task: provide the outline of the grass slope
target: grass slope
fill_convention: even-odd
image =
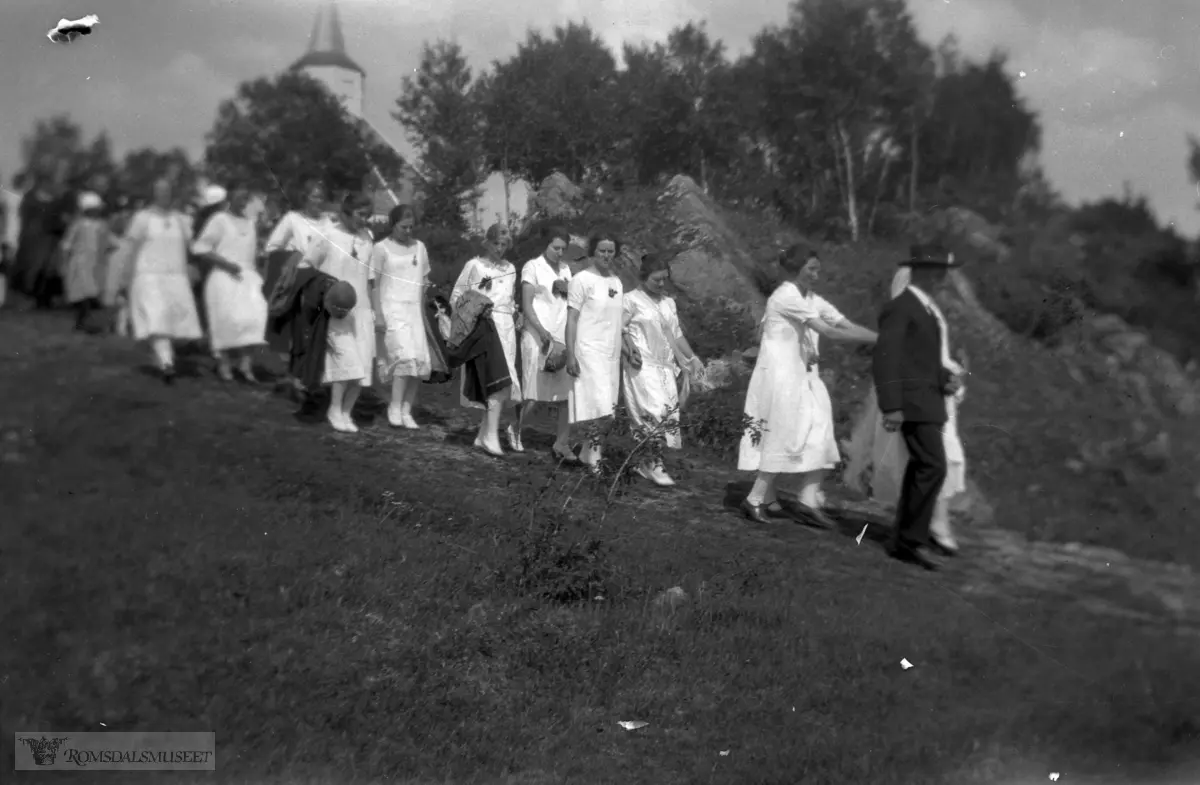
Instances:
[[[1093,617],[1058,601],[968,597],[954,590],[972,558],[934,577],[891,562],[869,543],[788,526],[761,531],[713,510],[726,469],[692,452],[678,473],[688,487],[669,495],[636,485],[608,511],[575,475],[548,477],[548,436],[531,439],[531,454],[498,463],[462,444],[473,417],[457,408],[451,388],[425,388],[419,435],[396,433],[377,421],[350,438],[294,419],[288,404],[267,394],[188,377],[169,390],[135,369],[145,356],[118,342],[70,335],[64,317],[0,313],[3,462],[0,535],[6,639],[0,654],[0,726],[21,730],[214,730],[220,782],[943,783],[1045,782],[1051,771],[1072,782],[1179,781],[1200,745],[1200,683],[1191,642]],[[684,587],[691,599],[672,611],[653,600],[671,585]],[[572,542],[592,537],[604,543],[589,556],[571,551]],[[642,730],[622,731],[621,720],[647,721]],[[556,602],[572,591],[585,592],[582,603]],[[12,771],[8,744],[0,768]]]

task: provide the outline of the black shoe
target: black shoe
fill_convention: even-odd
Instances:
[[[796,506],[800,515],[800,522],[806,525],[816,528],[826,530],[833,530],[837,528],[836,525],[822,510],[797,502]]]
[[[755,505],[744,500],[740,506],[740,511],[745,518],[754,522],[768,525],[774,522],[768,515],[765,505]]]
[[[795,520],[795,516],[782,506],[780,502],[776,501],[769,504],[762,505],[764,511],[768,517],[775,519],[782,519]]]
[[[941,556],[951,558],[958,555],[958,551],[948,547],[935,538],[931,537],[930,540],[930,548]]]
[[[893,558],[906,563],[919,566],[928,571],[936,571],[940,568],[937,564],[921,553],[919,549],[909,546],[898,545],[900,546],[893,546],[889,551],[889,555]]]

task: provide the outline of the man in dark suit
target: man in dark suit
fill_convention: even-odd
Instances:
[[[945,396],[954,393],[961,382],[944,367],[945,320],[931,295],[945,283],[950,269],[959,266],[952,255],[939,245],[913,245],[908,259],[900,263],[911,268],[911,281],[907,289],[886,304],[879,319],[879,337],[873,353],[873,377],[886,431],[901,433],[909,453],[896,514],[895,534],[890,550],[892,557],[933,570],[938,566],[921,552],[924,547],[936,547],[930,536],[930,523],[947,471],[942,429],[947,421]]]

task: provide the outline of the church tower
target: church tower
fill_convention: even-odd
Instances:
[[[340,100],[352,116],[362,119],[365,88],[365,71],[348,56],[337,7],[334,0],[329,0],[326,5],[318,10],[306,53],[291,66],[292,70],[300,70],[323,84]]]

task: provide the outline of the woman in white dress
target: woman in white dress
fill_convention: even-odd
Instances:
[[[597,423],[612,416],[619,398],[622,333],[625,324],[623,284],[612,268],[622,246],[614,235],[601,233],[593,236],[589,242],[590,266],[571,279],[568,288],[568,319],[566,332],[567,372],[576,378],[569,397],[571,423]],[[598,471],[602,455],[601,445],[590,437],[581,448],[579,458],[591,471]]]
[[[209,218],[192,246],[192,251],[212,267],[204,286],[204,303],[208,317],[211,348],[217,359],[217,375],[224,381],[232,381],[235,357],[238,371],[247,383],[257,382],[253,369],[253,350],[266,344],[267,304],[263,291],[262,279],[257,269],[257,233],[255,221],[245,213],[250,196],[245,186],[231,186],[229,190],[228,208],[215,213]]]
[[[413,237],[414,213],[410,205],[396,205],[389,214],[390,234],[373,247],[371,265],[376,282],[375,325],[381,336],[378,359],[380,381],[391,384],[391,399],[387,413],[388,423],[394,427],[416,430],[420,427],[413,417],[412,411],[421,382],[429,378],[432,370],[430,351],[424,325],[425,294],[429,285],[430,263],[425,245]]]
[[[130,264],[129,305],[132,330],[136,340],[149,340],[165,383],[171,383],[175,377],[173,341],[197,341],[203,336],[188,274],[187,251],[192,228],[185,216],[172,208],[172,188],[169,179],[161,178],[154,184],[152,205],[134,214],[126,234]]]
[[[667,448],[680,450],[682,443],[679,427],[679,391],[677,380],[682,372],[693,378],[702,372],[704,366],[683,335],[675,302],[665,291],[670,275],[669,265],[662,259],[647,253],[642,259],[640,272],[641,286],[624,297],[625,334],[637,350],[640,363],[625,364],[622,378],[622,389],[629,414],[635,428],[649,433],[666,425],[662,437]],[[640,475],[659,486],[671,486],[675,483],[665,470],[660,456],[642,463],[637,470]]]
[[[813,287],[819,279],[821,263],[817,255],[799,244],[783,252],[778,263],[785,278],[768,300],[761,327],[759,355],[748,387],[744,412],[749,422],[739,447],[738,470],[758,473],[752,489],[741,507],[744,516],[758,523],[768,523],[772,518],[789,517],[776,498],[777,475],[800,475],[799,501],[803,522],[830,528],[832,524],[820,509],[819,490],[825,475],[840,459],[835,437],[831,400],[819,373],[819,337],[868,344],[876,342],[877,334],[846,319],[834,306],[815,293]]]
[[[491,317],[504,351],[512,382],[511,387],[489,398],[486,407],[469,400],[464,393],[460,392],[460,403],[469,408],[479,408],[484,410],[475,446],[496,457],[504,455],[499,439],[499,428],[502,409],[505,404],[515,405],[523,401],[519,373],[516,367],[517,344],[515,318],[515,292],[517,271],[514,266],[503,258],[511,243],[510,232],[506,226],[497,223],[488,228],[485,237],[485,254],[467,261],[453,288],[451,304],[454,308],[467,292],[476,289],[486,294],[493,303]]]
[[[565,365],[568,286],[573,274],[562,256],[571,240],[567,231],[560,227],[545,227],[541,237],[545,247],[542,254],[524,264],[521,274],[521,287],[524,323],[521,340],[522,389],[524,401],[518,408],[518,425],[509,427],[509,440],[515,452],[523,452],[521,437],[527,422],[540,403],[554,404],[557,411],[556,441],[551,449],[556,459],[572,463],[577,462],[570,445],[570,412],[567,404],[574,379],[566,372]],[[548,359],[560,363],[558,370],[546,371]]]
[[[846,485],[867,494],[886,507],[894,508],[898,501],[909,456],[902,436],[898,431],[888,432],[884,427],[876,392],[872,385],[847,448]],[[956,393],[946,396],[947,420],[943,432],[948,472],[934,510],[930,533],[934,547],[948,555],[957,553],[958,545],[950,523],[949,505],[953,498],[966,490],[965,455],[958,428],[958,409],[965,395],[965,387],[961,385]],[[893,300],[906,290],[911,280],[911,267],[905,266],[899,269],[893,279],[890,293]],[[943,344],[942,365],[960,380],[966,375],[966,369],[950,357],[949,348]]]
[[[320,237],[329,221],[324,214],[326,194],[323,182],[314,179],[305,182],[302,189],[302,208],[285,213],[270,233],[264,246],[267,263],[264,279],[264,296],[271,297],[276,283],[287,267],[300,264],[308,250]],[[268,342],[282,360],[284,369],[288,367],[290,355],[290,335],[269,333]],[[296,379],[284,378],[285,385],[294,388],[299,384]]]
[[[374,324],[375,318],[372,307],[374,278],[370,263],[373,246],[365,225],[372,212],[372,201],[362,194],[350,193],[342,199],[340,214],[325,228],[324,235],[314,243],[304,257],[304,263],[339,280],[349,283],[355,290],[356,304],[344,317],[330,318],[322,383],[331,385],[331,396],[327,419],[336,431],[355,434],[358,430],[352,418],[352,411],[363,387],[371,387],[376,344]]]

